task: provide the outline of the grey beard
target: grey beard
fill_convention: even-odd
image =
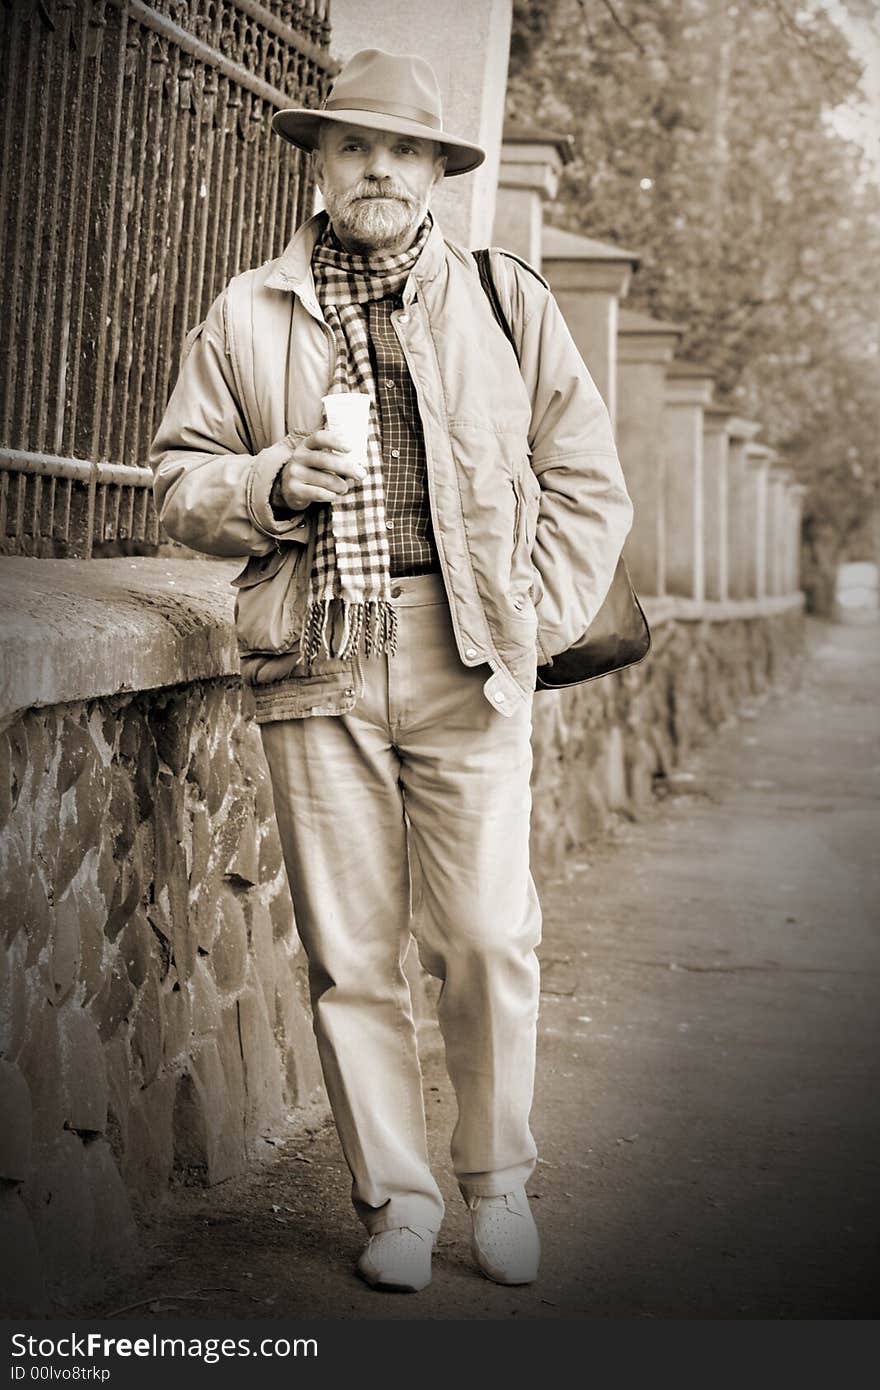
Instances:
[[[400,201],[385,201],[377,198],[359,199],[346,206],[340,206],[333,198],[325,200],[330,219],[337,234],[370,250],[378,250],[396,244],[407,237],[407,233],[414,237],[424,217],[425,208],[407,205]]]

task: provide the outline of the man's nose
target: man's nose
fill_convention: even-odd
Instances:
[[[368,175],[378,179],[388,176],[393,171],[393,161],[389,150],[383,146],[375,146],[369,151],[365,171]]]

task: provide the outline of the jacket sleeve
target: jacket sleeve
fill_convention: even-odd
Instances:
[[[507,288],[505,307],[520,351],[520,370],[533,407],[529,439],[532,468],[542,489],[532,559],[542,588],[537,596],[539,661],[543,664],[575,643],[586,631],[604,601],[632,521],[633,509],[617,454],[608,411],[580,355],[552,293],[539,277],[504,255],[492,258],[496,283]]]
[[[280,539],[305,542],[309,527],[304,512],[282,517],[273,512],[269,497],[275,478],[292,452],[293,443],[283,438],[254,454],[244,408],[236,385],[227,346],[224,291],[213,304],[203,324],[188,335],[178,379],[150,449],[149,462],[154,471],[154,494],[161,523],[169,535],[198,551],[223,557],[266,554]]]

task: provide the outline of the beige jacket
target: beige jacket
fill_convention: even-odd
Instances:
[[[486,667],[485,696],[501,714],[510,713],[533,691],[537,664],[545,664],[583,635],[605,597],[632,520],[632,508],[614,445],[608,414],[548,288],[535,272],[504,252],[492,253],[492,272],[520,353],[520,363],[496,323],[470,254],[446,242],[435,225],[406,285],[394,325],[416,388],[423,428],[434,533],[461,662]],[[361,660],[322,659],[307,667],[299,661],[297,633],[304,613],[313,542],[312,510],[288,521],[277,519],[268,502],[272,484],[294,443],[322,426],[322,399],[333,377],[334,339],[316,300],[309,258],[326,213],[305,223],[278,259],[234,278],[188,338],[180,374],[151,450],[157,506],[166,532],[193,548],[218,556],[250,557],[237,580],[236,618],[243,677],[254,686],[258,720],[341,713],[353,707],[362,688]]]

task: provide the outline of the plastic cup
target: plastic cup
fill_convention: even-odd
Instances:
[[[336,392],[322,397],[327,427],[344,435],[355,461],[367,468],[367,443],[369,426],[370,398],[366,393],[354,392]]]

